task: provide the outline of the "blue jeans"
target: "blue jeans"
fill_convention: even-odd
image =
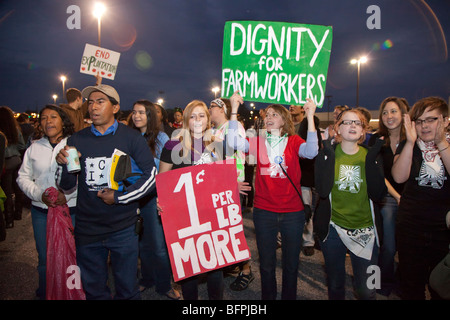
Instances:
[[[303,211],[284,213],[277,213],[254,207],[253,215],[258,252],[260,259],[260,266],[262,293],[262,300],[275,300],[277,295],[276,270],[277,235],[279,231],[282,239],[282,292],[281,299],[286,300],[296,300],[299,259],[300,252],[302,244],[302,237],[305,221],[305,216]]]
[[[328,295],[330,300],[345,300],[345,277],[346,279],[345,263],[347,248],[341,240],[334,227],[330,226],[329,229],[330,230],[327,238],[324,242],[321,242],[321,247],[325,261],[325,267],[327,275]],[[369,266],[377,264],[378,252],[378,247],[375,242],[373,249],[372,256],[370,261],[355,255],[349,250],[352,266],[355,292],[358,299],[365,300],[376,300],[376,289],[369,289],[367,285],[367,279],[372,273],[367,270]]]
[[[218,269],[206,273],[207,288],[209,300],[223,300],[224,285],[223,276],[223,269]],[[194,276],[181,281],[180,280],[184,300],[198,300],[198,285],[200,276]]]
[[[135,232],[135,225],[133,225],[110,235],[104,240],[84,245],[77,245],[77,263],[80,268],[82,284],[86,294],[86,299],[91,300],[108,300],[113,298],[107,285],[108,275],[108,256],[110,253],[110,258],[116,294],[114,299],[140,299],[140,294],[137,281],[138,249],[138,237]]]
[[[46,231],[47,227],[47,214],[48,210],[32,206],[31,209],[32,224],[37,253],[38,253],[38,264],[37,268],[39,279],[39,285],[36,294],[40,299],[44,300],[46,297],[46,272],[47,250],[47,241],[46,239],[47,235]],[[75,212],[76,208],[70,208],[70,212],[73,226],[75,226]]]
[[[141,286],[150,287],[154,284],[156,285],[156,291],[161,294],[167,293],[171,288],[171,280],[172,274],[170,262],[161,221],[160,217],[157,212],[156,205],[156,197],[152,197],[146,204],[142,206],[140,211],[143,218],[143,232],[139,244],[139,254],[141,262],[141,270],[142,278],[140,282]]]
[[[380,248],[378,263],[381,273],[381,289],[377,291],[385,296],[389,296],[395,284],[395,264],[394,259],[396,251],[395,228],[398,205],[397,201],[392,196],[386,196],[381,204],[380,209],[383,221],[383,244]]]

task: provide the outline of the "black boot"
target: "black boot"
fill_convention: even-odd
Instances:
[[[13,199],[9,198],[7,198],[4,204],[4,208],[5,224],[6,228],[13,228],[14,226],[14,215],[13,211],[14,207],[13,203]]]
[[[23,200],[24,196],[22,192],[17,192],[15,193],[14,204],[14,220],[21,220],[22,218]]]
[[[0,242],[5,240],[6,238],[6,232],[4,216],[2,211],[0,209]]]

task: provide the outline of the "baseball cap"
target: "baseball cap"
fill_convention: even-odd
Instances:
[[[95,91],[99,91],[103,93],[109,97],[114,98],[120,104],[120,100],[119,95],[116,90],[112,87],[108,85],[101,84],[97,86],[89,86],[85,88],[82,90],[82,94],[83,98],[88,99],[90,94]]]

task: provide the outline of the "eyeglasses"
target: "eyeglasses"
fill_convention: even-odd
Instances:
[[[415,123],[417,126],[421,126],[424,123],[430,124],[433,123],[438,120],[438,117],[429,117],[422,120],[423,119],[417,119],[416,118]]]
[[[362,126],[362,122],[359,120],[343,120],[340,125],[348,125],[355,124],[357,126]]]

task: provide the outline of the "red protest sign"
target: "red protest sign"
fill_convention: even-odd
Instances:
[[[212,163],[173,170],[156,175],[156,185],[158,192],[158,201],[163,210],[161,217],[172,268],[174,279],[176,281],[250,259],[250,253],[244,234],[237,179],[236,164]]]

